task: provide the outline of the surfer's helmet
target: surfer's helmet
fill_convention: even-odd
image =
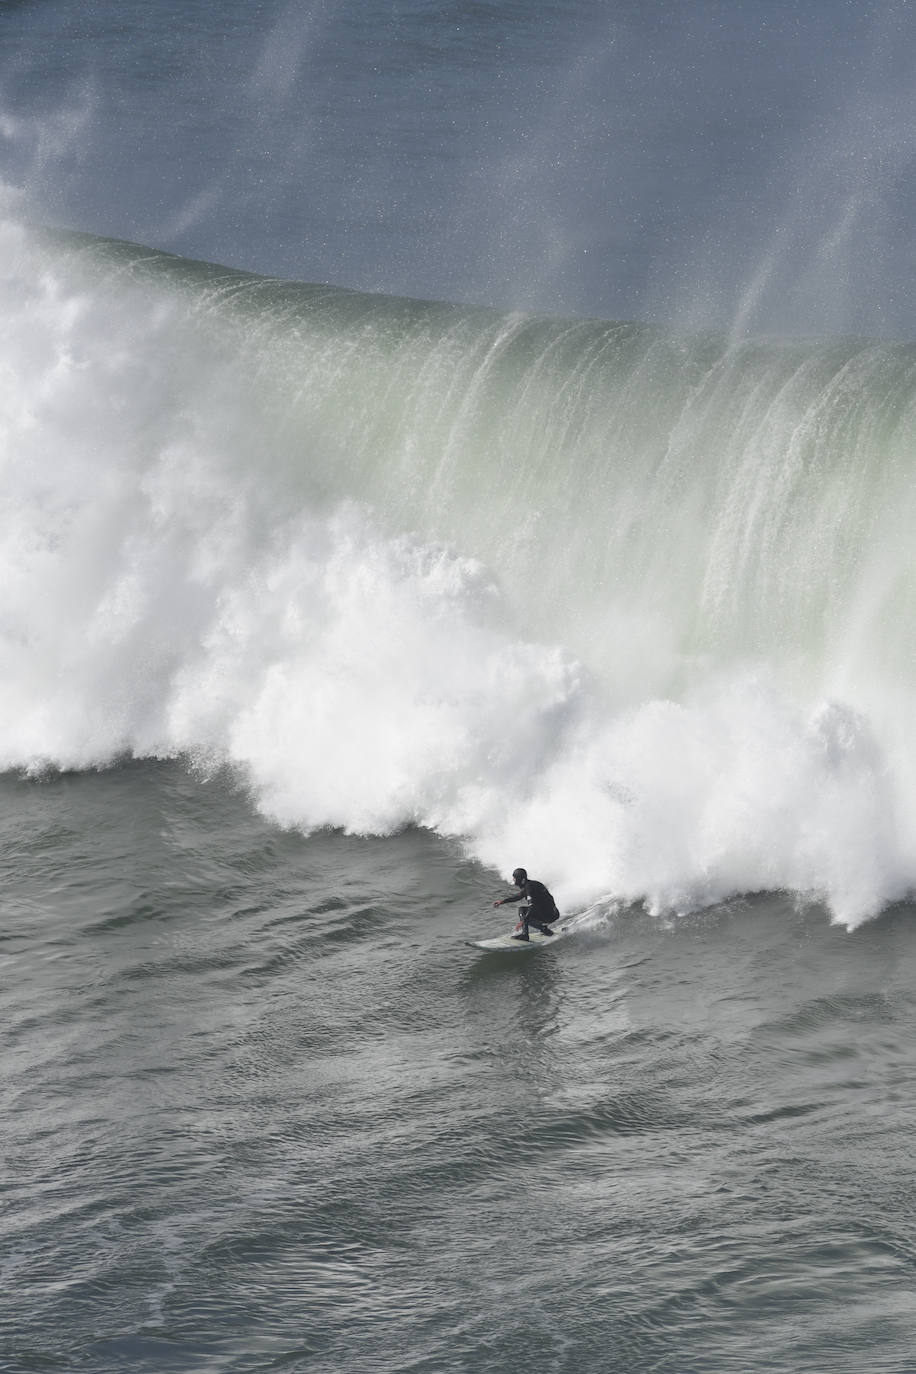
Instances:
[[[527,871],[523,868],[518,868],[512,874],[513,880],[519,887],[527,880]]]

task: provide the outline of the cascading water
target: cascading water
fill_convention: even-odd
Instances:
[[[913,683],[909,633],[915,591],[905,536],[914,519],[910,465],[916,386],[916,349],[886,344],[728,343],[594,321],[552,321],[259,279],[106,241],[32,234],[8,221],[4,273],[5,469],[2,760],[9,769],[103,765],[122,753],[187,756],[239,767],[260,807],[288,825],[385,832],[411,822],[460,836],[480,858],[534,850],[566,901],[610,894],[680,909],[766,886],[821,894],[851,923],[908,889],[916,874],[916,776],[907,742]]]

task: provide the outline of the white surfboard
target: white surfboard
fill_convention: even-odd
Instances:
[[[533,928],[529,927],[529,941],[523,941],[514,938],[511,932],[492,938],[468,942],[475,947],[487,951],[510,952],[528,952],[555,943],[560,934],[565,930],[566,926],[556,926],[554,935],[548,936]]]

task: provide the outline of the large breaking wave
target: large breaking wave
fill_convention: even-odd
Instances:
[[[381,832],[416,823],[459,837],[486,863],[535,868],[568,904],[610,895],[667,910],[687,910],[741,891],[785,888],[826,900],[837,918],[853,925],[916,886],[916,762],[909,735],[913,709],[916,348],[857,340],[732,342],[616,323],[550,320],[273,281],[112,242],[29,230],[8,215],[0,227],[0,653],[0,765],[8,769],[87,768],[132,755],[186,755],[205,766],[235,766],[265,813],[286,825]]]

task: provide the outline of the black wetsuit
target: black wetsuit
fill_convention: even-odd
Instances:
[[[560,918],[553,896],[544,884],[536,880],[526,878],[517,894],[502,898],[503,905],[525,900],[528,906],[519,913],[524,926],[524,933],[527,937],[529,923],[549,934],[548,926]]]

